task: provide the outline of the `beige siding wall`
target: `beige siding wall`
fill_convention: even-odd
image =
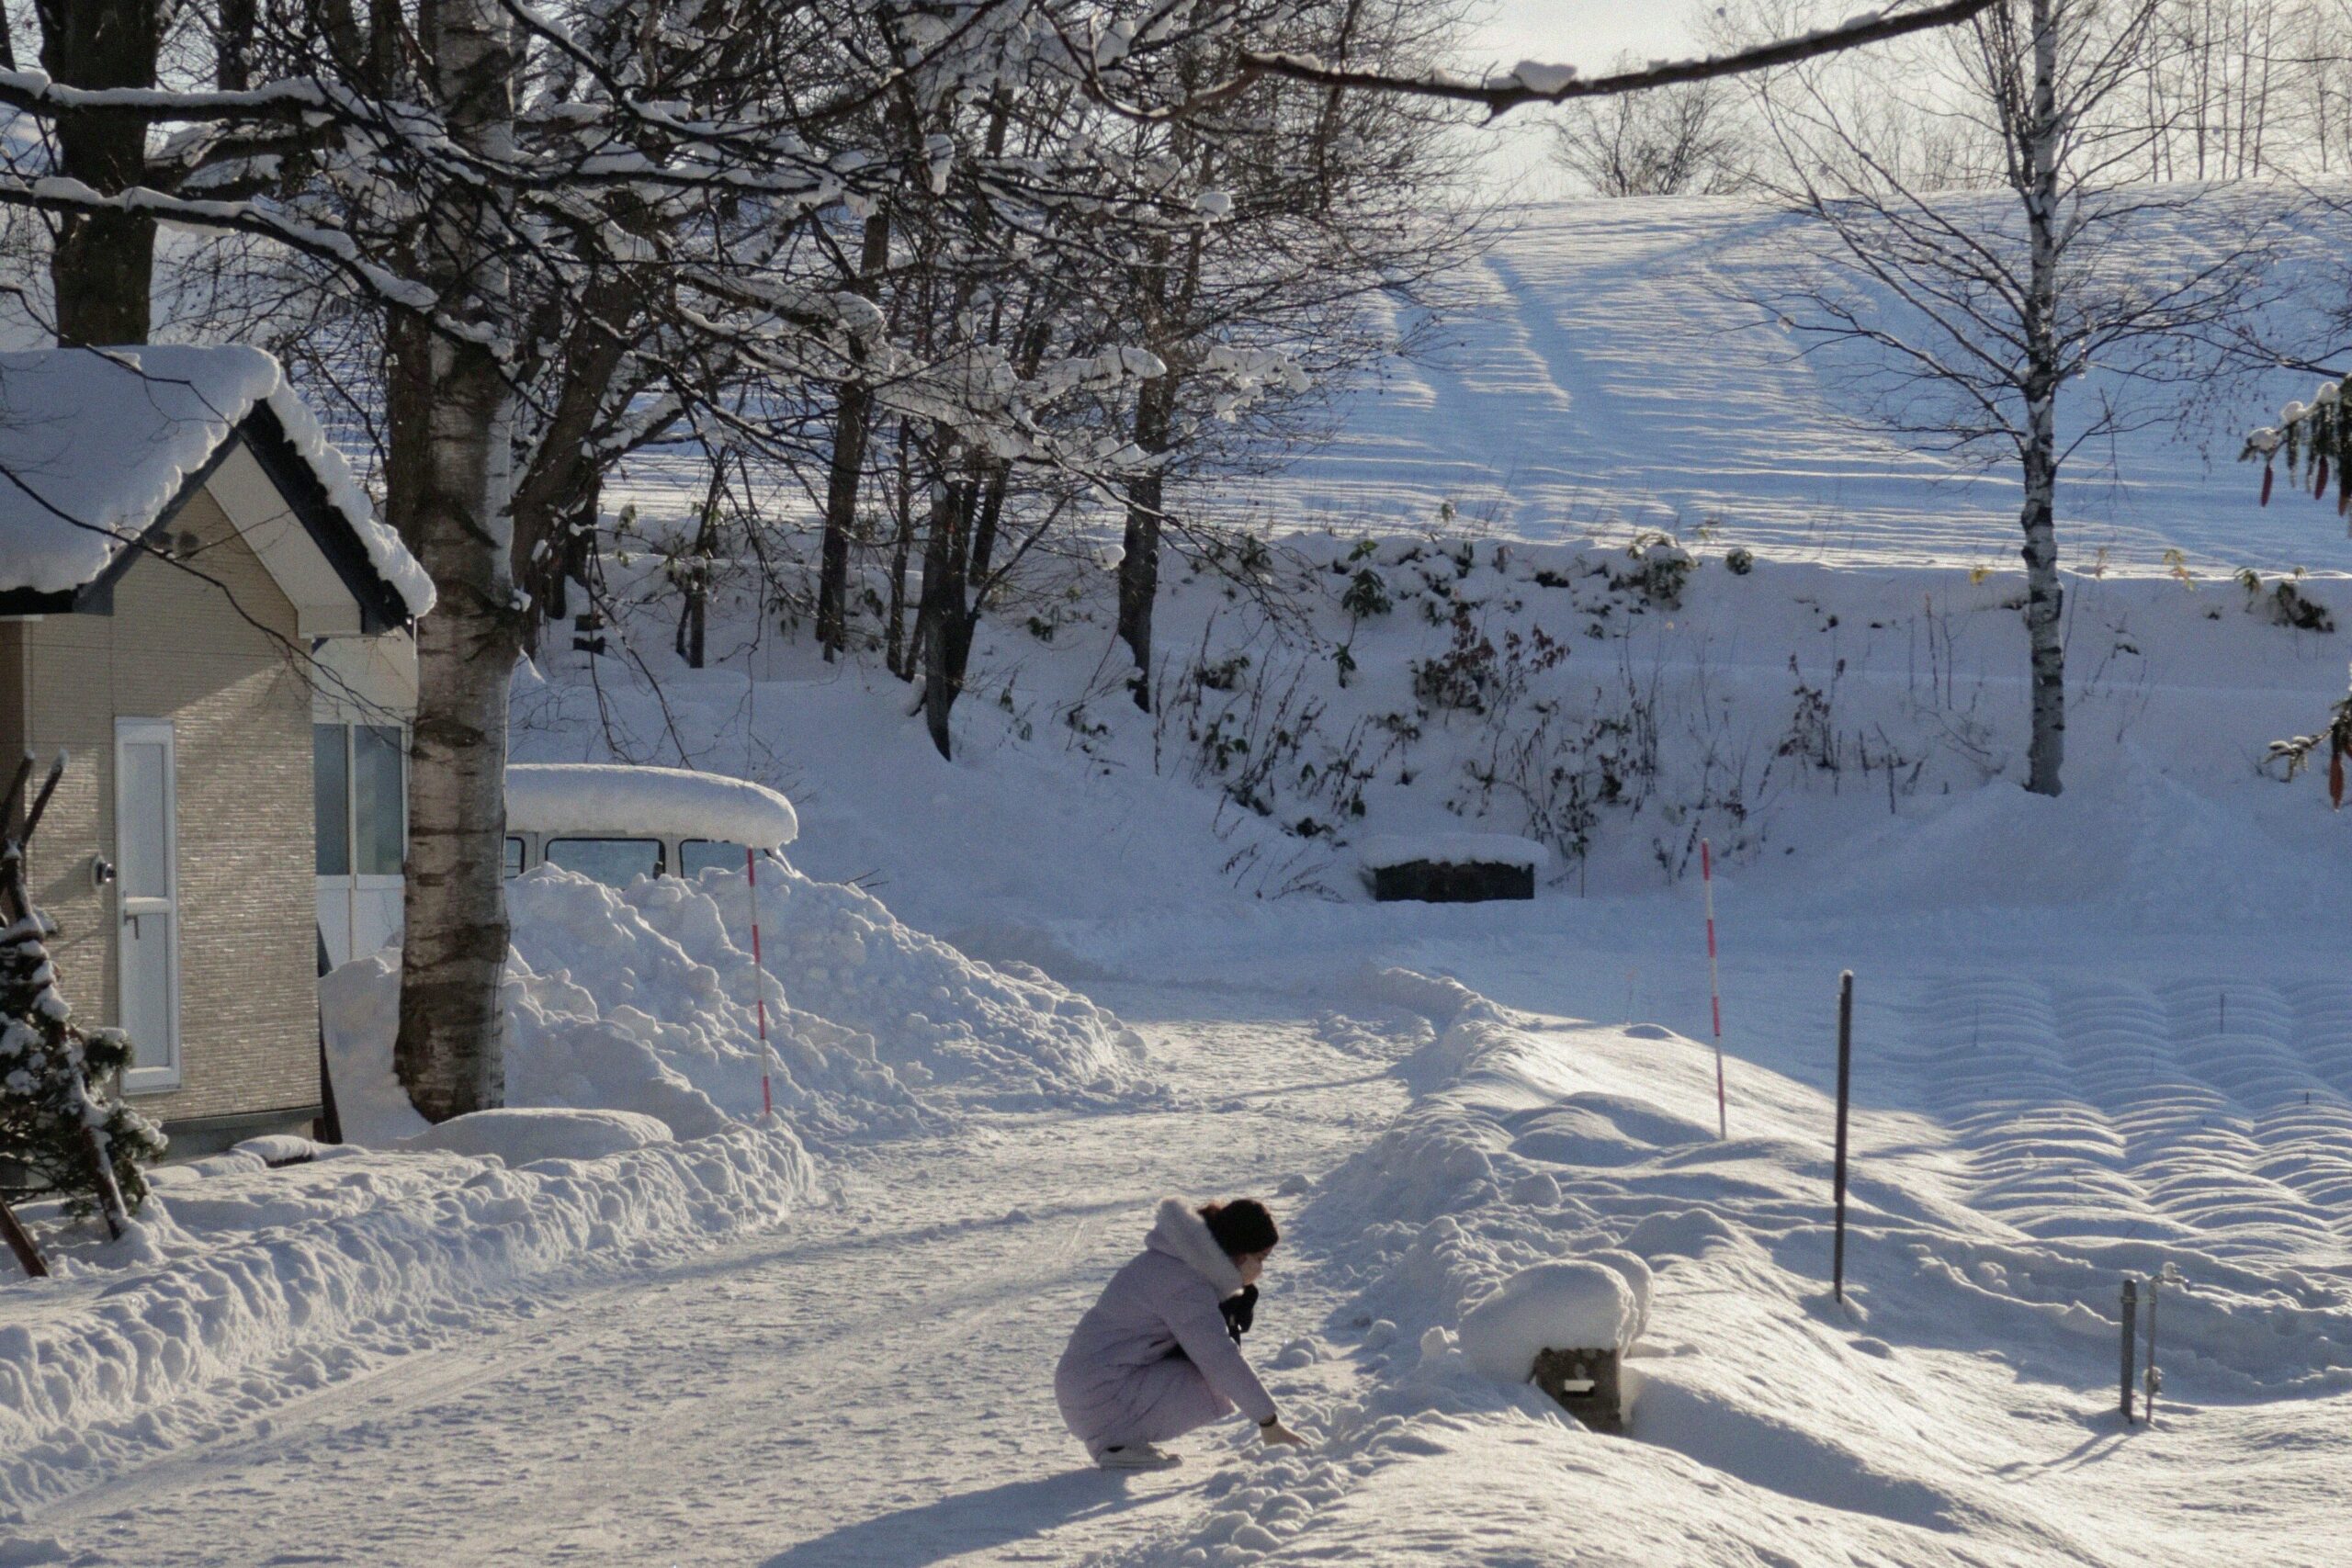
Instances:
[[[200,569],[221,587],[153,558],[135,563],[116,586],[112,615],[65,615],[14,625],[0,644],[0,737],[22,739],[43,760],[65,749],[69,770],[31,850],[32,893],[62,929],[54,944],[62,990],[81,1018],[113,1022],[118,1016],[113,890],[93,887],[89,862],[96,852],[115,859],[113,728],[116,717],[171,719],[175,728],[182,1087],[140,1099],[141,1109],[164,1121],[301,1107],[318,1104],[315,980],[316,909],[310,689],[273,637],[296,637],[297,614],[208,494],[197,494],[172,525],[201,538]]]

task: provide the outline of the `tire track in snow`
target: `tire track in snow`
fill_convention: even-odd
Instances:
[[[1224,1456],[1223,1436],[1174,1475],[1127,1480],[1083,1469],[1051,1405],[1050,1370],[1066,1327],[1145,1228],[1150,1205],[1167,1189],[1271,1190],[1286,1172],[1326,1166],[1390,1119],[1403,1088],[1269,1004],[1161,994],[1147,1035],[1198,1096],[1183,1106],[976,1118],[952,1136],[876,1145],[845,1156],[838,1202],[691,1260],[560,1300],[492,1335],[415,1354],[379,1375],[278,1409],[266,1427],[120,1474],[30,1522],[96,1561],[154,1567],[264,1560],[279,1548],[316,1562],[451,1568],[477,1562],[778,1562],[787,1568],[929,1563],[949,1557],[1074,1560],[1200,1506],[1201,1483]],[[1261,1324],[1272,1342],[1329,1307],[1304,1269],[1284,1278]]]

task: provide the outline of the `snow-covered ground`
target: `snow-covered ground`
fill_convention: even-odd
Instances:
[[[1263,496],[1272,547],[1169,570],[1149,716],[1131,704],[1095,565],[1024,583],[984,621],[947,763],[870,657],[825,666],[721,596],[708,671],[676,668],[662,604],[619,617],[664,689],[560,647],[517,680],[517,754],[533,761],[683,762],[783,788],[801,831],[758,890],[765,974],[751,962],[752,891],[740,871],[611,889],[549,869],[513,884],[511,1122],[444,1128],[401,1149],[257,1148],[168,1173],[130,1243],[65,1242],[55,1282],[0,1289],[0,1563],[985,1562],[2333,1563],[2352,1411],[2352,849],[2317,780],[2267,777],[2266,743],[2315,727],[2344,686],[2352,554],[2324,508],[2254,505],[2254,475],[2150,429],[2066,502],[2071,698],[2067,794],[2023,794],[2024,665],[2008,492],[1868,434],[1844,379],[1755,321],[1746,281],[1787,249],[1783,220],[1732,202],[1544,209],[1487,262],[1463,353],[1405,375]],[[1125,1478],[1081,1469],[1049,1386],[1062,1337],[1169,1193],[1267,1196],[1286,1227],[1249,1348],[1308,1451],[1268,1456],[1229,1427],[1184,1440],[1182,1470]],[[1595,1260],[1648,1300],[1631,1435],[1596,1437],[1497,1371],[1543,1320],[1486,1303],[1528,1270]],[[1373,903],[1361,864],[1466,833],[1543,845],[1536,899],[1476,907]],[[329,981],[329,1045],[353,1135],[382,1146],[420,1131],[387,1076],[392,970],[378,958]],[[1851,1301],[1826,1301],[1835,985],[1859,976]],[[2115,1413],[2117,1287],[2166,1268],[2158,1419],[2127,1431]],[[1696,846],[1714,851],[1730,1135],[1718,1141]],[[2222,458],[2256,408],[2208,410]]]
[[[683,1227],[665,1248],[585,1246],[537,1270],[447,1272],[392,1302],[356,1295],[331,1337],[248,1335],[235,1368],[188,1361],[141,1323],[158,1291],[185,1290],[199,1323],[244,1300],[168,1257],[172,1229],[254,1227],[257,1255],[293,1256],[397,1171],[423,1216],[559,1179],[445,1156],[368,1156],[166,1179],[155,1257],[80,1260],[51,1294],[0,1295],[0,1359],[40,1401],[10,1448],[6,1561],[763,1563],[1460,1562],[1963,1563],[2328,1563],[2352,1409],[2352,984],[2340,976],[2352,854],[2316,781],[2264,778],[2260,750],[2341,689],[2341,634],[2292,629],[2226,579],[2078,581],[2073,787],[2055,803],[2016,789],[2016,625],[1998,576],[1702,560],[1672,609],[1586,569],[1623,552],[1533,553],[1503,569],[1392,540],[1371,552],[1396,603],[1359,627],[1360,681],[1315,674],[1308,694],[1361,715],[1409,711],[1409,665],[1452,646],[1421,603],[1476,598],[1495,635],[1552,618],[1574,651],[1544,678],[1626,671],[1733,715],[1719,749],[1793,768],[1738,817],[1681,799],[1705,747],[1668,737],[1652,805],[1603,818],[1584,860],[1553,866],[1532,904],[1376,905],[1346,875],[1370,833],[1523,828],[1445,809],[1481,726],[1432,714],[1403,784],[1385,761],[1340,842],[1248,811],[1237,818],[1221,774],[1152,765],[1153,729],[1113,687],[1065,717],[1102,659],[1099,624],[999,635],[985,666],[1033,698],[968,697],[957,763],[931,752],[887,676],[784,663],[749,688],[739,668],[678,677],[672,716],[722,753],[745,711],[788,769],[803,829],[767,916],[774,1009],[812,1053],[787,1063],[817,1167],[783,1201]],[[1250,1348],[1310,1451],[1269,1457],[1230,1427],[1185,1440],[1183,1469],[1128,1479],[1087,1471],[1053,1410],[1049,1372],[1063,1335],[1170,1191],[1269,1195],[1287,1228]],[[555,1040],[597,1038],[734,1120],[756,1107],[740,875],[611,892],[552,873],[520,884],[517,987]],[[1474,1307],[1523,1269],[1601,1257],[1652,1277],[1631,1436],[1593,1437],[1457,1348]],[[1851,1304],[1825,1303],[1834,1002],[1840,968],[1859,974]],[[1696,822],[1718,838],[1731,1137],[1716,1141],[1699,887],[1656,849]],[[2115,1414],[2117,1287],[2166,1266],[2158,1420],[2127,1432]],[[1171,593],[1189,662],[1224,663],[1207,576]],[[77,1371],[66,1349],[107,1323],[160,1371]],[[1320,855],[1320,890],[1280,894],[1234,856]],[[782,1146],[753,1130],[628,1151],[621,1163]],[[556,756],[567,683],[562,661],[542,671],[531,745]],[[507,1234],[452,1212],[427,1258]],[[524,1238],[564,1211],[519,1201]]]

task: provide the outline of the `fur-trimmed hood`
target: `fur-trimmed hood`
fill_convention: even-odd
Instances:
[[[1195,1207],[1182,1198],[1164,1198],[1146,1243],[1147,1250],[1160,1253],[1184,1262],[1211,1284],[1220,1300],[1239,1292],[1245,1285],[1232,1258],[1218,1246]]]

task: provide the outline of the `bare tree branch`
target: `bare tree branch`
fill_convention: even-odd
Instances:
[[[1616,95],[1782,67],[1969,20],[1992,5],[1995,0],[1946,0],[1918,11],[1874,15],[1838,27],[1713,56],[1659,64],[1589,79],[1577,79],[1571,67],[1555,67],[1567,78],[1556,85],[1527,82],[1519,74],[1476,83],[1442,73],[1411,75],[1336,67],[1308,56],[1244,52],[1240,61],[1250,72],[1323,85],[1395,92],[1481,106],[1494,118],[1528,104],[1558,104],[1575,99]]]

